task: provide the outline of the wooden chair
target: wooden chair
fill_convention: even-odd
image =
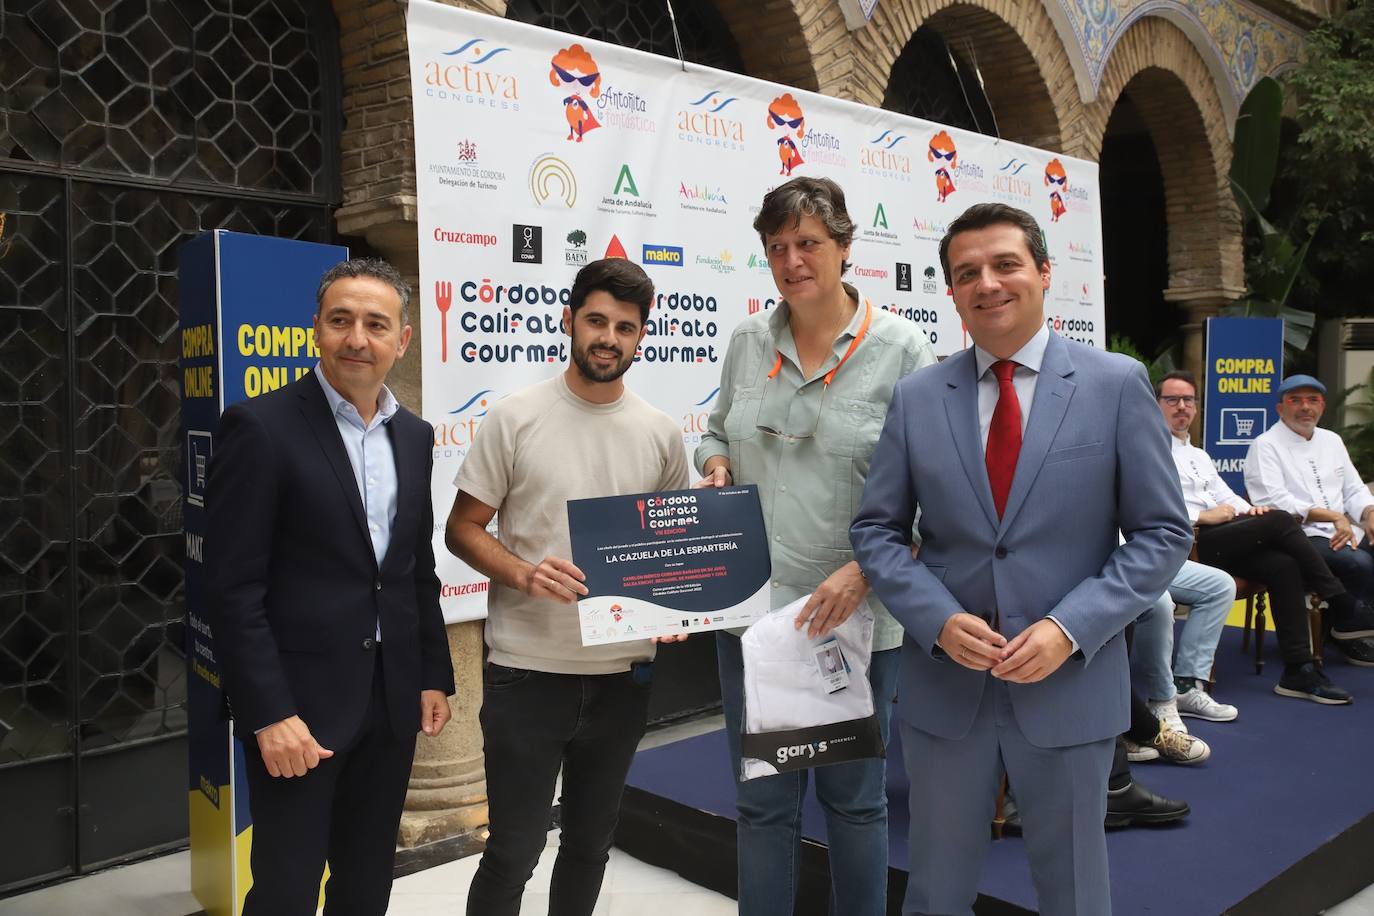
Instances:
[[[1242,653],[1248,653],[1252,626],[1255,633],[1255,644],[1254,657],[1256,674],[1261,674],[1264,666],[1263,651],[1263,640],[1266,629],[1266,617],[1268,601],[1268,587],[1265,583],[1233,575],[1236,586],[1236,599],[1247,602],[1242,641]],[[1324,629],[1321,610],[1321,598],[1313,593],[1309,598],[1309,631],[1313,657],[1320,666]],[[1194,540],[1188,558],[1198,563],[1197,537],[1199,528],[1194,524],[1193,529]],[[1208,683],[1215,683],[1215,666]]]

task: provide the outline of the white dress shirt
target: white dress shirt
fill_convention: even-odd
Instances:
[[[1316,428],[1310,441],[1280,422],[1255,439],[1249,448],[1245,462],[1244,478],[1249,496],[1255,504],[1273,506],[1304,520],[1313,508],[1323,508],[1344,513],[1354,524],[1357,541],[1361,538],[1360,519],[1365,510],[1374,505],[1374,498],[1354,467],[1340,437],[1328,429]],[[1303,530],[1310,536],[1330,538],[1335,534],[1335,524],[1328,522],[1304,523]]]
[[[1193,446],[1186,437],[1171,435],[1171,453],[1177,469],[1190,522],[1195,525],[1201,512],[1223,505],[1230,505],[1239,515],[1251,510],[1251,505],[1234,493],[1217,472],[1210,456],[1203,449]]]
[[[362,503],[376,560],[379,568],[389,547],[398,501],[398,483],[393,447],[385,427],[400,406],[388,388],[383,386],[378,397],[377,408],[370,422],[365,424],[357,409],[332,387],[317,363],[314,372],[329,403],[351,465]],[[378,621],[376,639],[381,641],[380,625]]]
[[[1037,382],[1050,334],[1048,327],[1042,325],[1032,338],[1009,358],[1017,364],[1013,371],[1012,382],[1020,408],[1021,428],[1023,438],[1028,423]],[[977,394],[980,440],[986,453],[991,422],[1000,394],[999,382],[990,367],[999,359],[975,344],[974,349],[978,382]],[[1070,641],[1073,653],[1080,649],[1077,640],[1058,619],[1050,615],[1049,619],[1054,621]]]

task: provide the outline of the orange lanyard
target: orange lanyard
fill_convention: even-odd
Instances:
[[[871,302],[865,297],[865,316],[857,334],[851,342],[848,348],[837,364],[823,377],[823,385],[828,388],[839,370],[855,351],[866,335],[871,321],[872,311]],[[779,373],[782,366],[783,356],[779,350],[774,365],[767,375],[767,379],[771,380]]]

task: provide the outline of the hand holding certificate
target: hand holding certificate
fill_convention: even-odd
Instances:
[[[769,611],[770,562],[757,488],[750,485],[715,489],[699,489],[568,501],[568,513],[574,563],[583,571],[588,594],[578,600],[584,646],[750,625]]]

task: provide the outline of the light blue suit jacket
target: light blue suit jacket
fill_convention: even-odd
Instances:
[[[1136,361],[1050,335],[1004,517],[999,521],[993,504],[979,432],[975,359],[971,348],[898,382],[872,461],[862,504],[850,530],[855,555],[877,594],[905,629],[897,714],[910,725],[939,737],[958,740],[968,733],[991,675],[966,668],[947,658],[935,642],[949,616],[964,610],[994,622],[1008,640],[1051,613],[1078,641],[1079,651],[1039,684],[1009,685],[1016,720],[1027,739],[1039,747],[1060,747],[1100,740],[1122,733],[1129,723],[1129,673],[1122,630],[1164,591],[1188,555],[1192,536],[1164,425],[1144,371]],[[916,560],[910,552],[912,522],[919,506],[922,545]],[[1118,547],[1118,529],[1127,541]]]

